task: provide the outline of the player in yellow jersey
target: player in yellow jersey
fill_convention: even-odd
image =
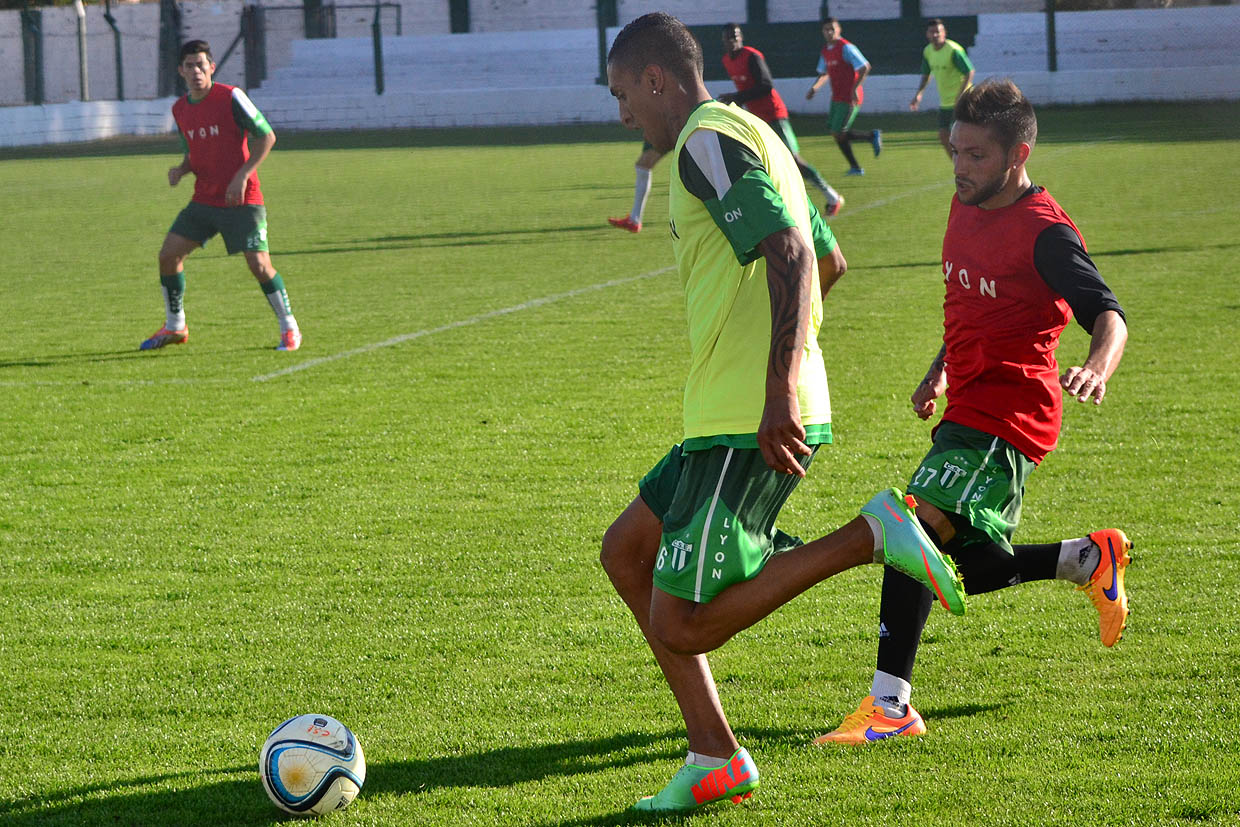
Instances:
[[[775,520],[820,445],[831,442],[830,405],[823,357],[817,343],[824,296],[847,267],[834,236],[810,202],[793,155],[766,123],[737,106],[714,101],[703,84],[701,47],[680,20],[655,12],[632,21],[616,38],[608,59],[608,82],[624,125],[638,130],[655,149],[672,153],[669,210],[673,250],[685,294],[691,356],[684,396],[684,437],[640,482],[637,496],[604,534],[601,561],[610,579],[637,621],[677,701],[686,725],[689,751],[684,765],[661,791],[636,803],[643,810],[689,810],[715,801],[744,799],[758,786],[758,768],[727,725],[705,654],[827,577],[864,563],[884,563],[920,580],[957,614],[965,610],[958,578],[897,490],[880,491],[845,527],[807,544],[776,529]]]
[[[926,35],[929,44],[923,49],[920,85],[909,105],[910,111],[918,111],[924,91],[933,75],[937,85],[940,102],[937,117],[938,137],[949,158],[953,157],[950,144],[950,133],[954,118],[954,107],[957,97],[972,85],[975,70],[963,47],[954,41],[947,39],[945,25],[941,19],[935,18],[927,22]]]

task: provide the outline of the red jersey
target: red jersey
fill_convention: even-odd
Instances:
[[[947,408],[942,418],[1004,439],[1037,464],[1057,445],[1062,416],[1062,396],[1055,353],[1061,333],[1073,316],[1067,301],[1047,284],[1034,265],[1034,243],[1041,232],[1054,224],[1066,224],[1080,237],[1080,231],[1050,195],[1043,189],[1000,209],[989,210],[964,205],[954,195],[941,256],[946,285],[944,333],[947,380]]]
[[[764,55],[753,47],[744,46],[734,55],[725,53],[721,61],[738,91],[743,92],[754,87],[758,82],[751,67],[754,56],[765,63]],[[787,108],[778,92],[773,87],[769,93],[746,101],[743,106],[753,114],[770,123],[778,119],[787,119],[789,115]]]
[[[857,47],[844,38],[837,38],[830,46],[825,45],[821,48],[818,74],[828,74],[833,102],[851,103],[853,88],[861,69],[866,62]],[[862,105],[864,94],[864,88],[857,89],[857,106]]]
[[[259,136],[270,133],[271,129],[264,117],[240,88],[214,82],[202,100],[194,102],[184,95],[173,104],[172,113],[195,176],[193,201],[211,206],[224,207],[227,187],[236,172],[250,157],[247,140],[247,131]],[[256,172],[247,181],[243,202],[247,205],[263,205],[263,198]]]

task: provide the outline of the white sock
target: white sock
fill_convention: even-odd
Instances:
[[[911,695],[911,684],[899,677],[877,669],[874,676],[871,691],[876,703],[889,717],[900,718],[906,714]]]
[[[873,549],[874,555],[873,562],[882,564],[885,559],[883,538],[884,534],[880,521],[871,515],[863,513],[861,516],[865,519],[874,537],[874,545]]]
[[[286,291],[280,290],[265,294],[278,320],[282,332],[298,329],[298,325],[290,309]]]
[[[161,285],[161,289],[165,300],[166,316],[165,328],[172,331],[181,330],[186,327],[186,320],[183,305],[179,306],[174,312],[171,299],[167,287]]]
[[[1089,537],[1062,541],[1056,572],[1056,579],[1062,579],[1084,586],[1097,567],[1102,553]]]
[[[730,761],[730,757],[722,758],[710,756],[695,752],[691,750],[687,752],[687,756],[685,761],[686,765],[690,765],[708,768],[715,768],[724,766]]]
[[[824,193],[829,203],[833,205],[837,203],[841,200],[840,194],[832,187],[828,184],[825,189]]]
[[[635,189],[634,202],[630,217],[635,222],[640,223],[651,188],[652,170],[635,165]]]

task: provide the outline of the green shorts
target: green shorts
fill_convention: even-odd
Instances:
[[[955,122],[954,107],[942,108],[937,110],[937,127],[941,130],[950,129]]]
[[[191,201],[178,215],[169,231],[203,245],[219,232],[222,237],[229,255],[239,252],[268,252],[267,225],[265,205],[243,205],[235,207],[216,207]]]
[[[957,535],[963,544],[994,541],[1011,553],[1011,538],[1020,518],[1025,483],[1036,464],[1004,440],[978,430],[950,422],[941,422],[936,431],[933,446],[908,485],[908,492],[946,512],[955,513],[967,518],[969,525]]]
[[[779,118],[769,124],[774,131],[793,154],[799,153],[799,144],[796,136],[788,120],[784,118]]]
[[[860,108],[849,102],[833,101],[830,106],[828,117],[830,130],[834,133],[844,132],[850,128],[855,120]]]
[[[663,534],[654,567],[654,585],[665,593],[704,604],[730,585],[756,577],[772,554],[800,546],[803,542],[774,528],[774,523],[781,508],[800,480],[798,476],[778,473],[765,464],[759,449],[741,449],[722,446],[685,453],[678,444],[639,482],[640,497],[663,522]],[[808,468],[812,455],[800,458],[802,466]]]

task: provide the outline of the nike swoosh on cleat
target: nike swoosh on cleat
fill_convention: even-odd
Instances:
[[[933,586],[936,594],[943,608],[951,610],[949,605],[936,579],[933,574],[924,548],[918,550],[920,550],[927,575]]]
[[[883,502],[884,506],[892,516],[898,522],[903,523],[904,519],[896,510],[892,508],[890,504]]]
[[[915,722],[911,721],[897,729],[884,732],[880,732],[873,729],[873,727],[868,727],[864,734],[867,741],[875,741],[898,735],[912,726]]]
[[[1116,600],[1118,594],[1117,585],[1117,579],[1116,560],[1112,541],[1108,537],[1108,550],[1110,554],[1112,581],[1109,587],[1104,589],[1103,592],[1107,599],[1112,601]]]

